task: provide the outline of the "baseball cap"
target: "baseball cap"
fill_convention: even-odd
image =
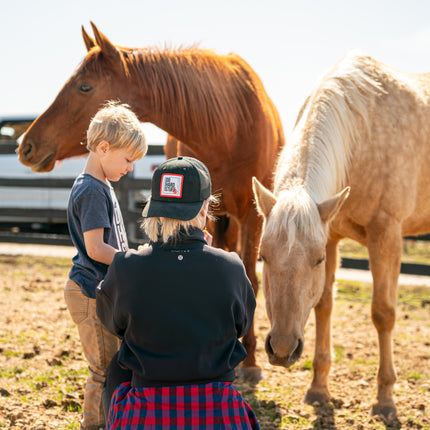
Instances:
[[[206,166],[200,161],[192,157],[180,156],[168,160],[159,165],[153,174],[152,181],[152,193],[149,201],[142,212],[143,218],[154,217],[164,217],[182,220],[191,220],[199,213],[205,200],[210,197],[211,191],[211,181],[209,172]]]

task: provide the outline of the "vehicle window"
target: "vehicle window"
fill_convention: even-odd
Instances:
[[[28,128],[31,124],[35,118],[11,119],[0,119],[0,140],[9,140],[16,141]]]

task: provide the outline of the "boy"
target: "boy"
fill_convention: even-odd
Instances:
[[[77,325],[84,354],[89,364],[89,376],[86,383],[81,429],[92,430],[106,427],[101,400],[102,391],[109,362],[118,349],[120,341],[105,329],[96,315],[95,292],[97,286],[103,279],[116,252],[128,250],[126,234],[118,202],[109,181],[117,181],[123,176],[132,171],[134,162],[146,154],[147,146],[140,122],[127,105],[109,102],[93,118],[87,132],[87,146],[89,154],[83,173],[77,177],[71,191],[68,206],[68,222],[71,238],[78,252],[74,258],[64,293],[67,306],[73,320]]]

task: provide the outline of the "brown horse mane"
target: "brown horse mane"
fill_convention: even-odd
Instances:
[[[133,85],[149,90],[150,103],[153,110],[157,112],[169,112],[169,122],[173,130],[185,135],[186,129],[192,127],[200,132],[202,138],[209,136],[221,143],[230,141],[237,133],[237,129],[249,129],[254,119],[250,110],[251,98],[255,98],[254,103],[258,102],[256,94],[260,96],[264,93],[262,84],[258,76],[242,58],[234,54],[221,55],[211,50],[196,47],[166,48],[130,48],[115,46],[119,54],[121,68],[126,77],[133,81]],[[103,74],[109,62],[100,49],[90,49],[84,65],[98,73]]]

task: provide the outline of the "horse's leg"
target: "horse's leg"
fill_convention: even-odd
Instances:
[[[246,216],[240,220],[240,226],[239,230],[241,257],[245,267],[246,271],[251,283],[256,297],[258,292],[258,281],[256,273],[256,269],[258,242],[260,237],[262,225],[262,221],[255,208],[251,206],[248,211]],[[262,378],[261,370],[256,361],[256,338],[254,329],[255,319],[248,333],[243,337],[242,342],[246,349],[248,354],[241,367],[239,373],[243,375],[245,379],[256,382]]]
[[[378,334],[380,360],[377,379],[378,380],[377,401],[372,407],[372,414],[376,414],[391,418],[396,416],[396,410],[392,392],[396,377],[392,354],[392,331],[395,324],[397,287],[401,261],[402,240],[400,223],[392,217],[385,216],[377,219],[367,228],[369,263],[373,278],[372,315],[372,320]]]
[[[173,158],[178,156],[180,147],[179,146],[180,142],[177,139],[170,135],[168,135],[167,138],[166,143],[164,146],[164,152],[167,160],[168,159]]]
[[[338,246],[339,240],[334,240],[330,239],[327,244],[326,249],[326,270],[324,291],[320,300],[315,308],[316,326],[315,352],[313,362],[313,379],[311,385],[306,394],[304,401],[309,404],[313,404],[316,401],[322,404],[326,403],[330,400],[330,396],[328,388],[328,378],[331,365],[331,317],[333,305],[333,286],[338,259]]]
[[[218,247],[224,249],[228,251],[235,251],[239,253],[238,240],[238,225],[234,218],[224,215],[220,215],[222,216],[217,216],[215,221],[210,221],[208,220],[206,225],[208,230],[213,236],[213,246]]]

